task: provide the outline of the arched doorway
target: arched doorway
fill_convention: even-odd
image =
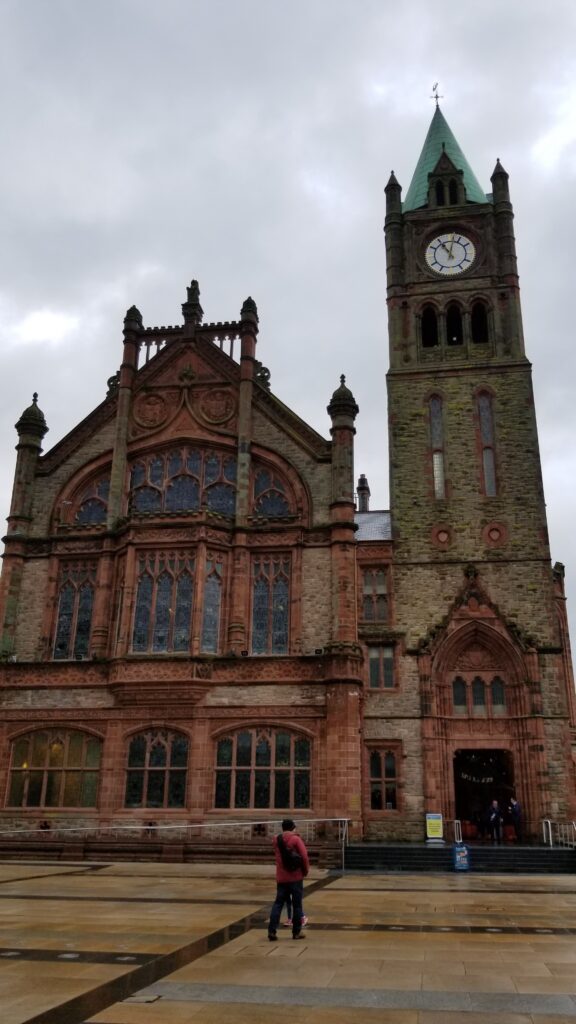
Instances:
[[[494,799],[498,800],[501,809],[505,817],[510,801],[510,797],[515,795],[513,757],[508,749],[457,749],[453,756],[454,775],[455,817],[480,827],[490,804]]]

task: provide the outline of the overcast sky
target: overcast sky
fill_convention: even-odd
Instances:
[[[260,313],[259,359],[271,370],[272,391],[326,437],[329,432],[326,404],[344,372],[358,402],[356,472],[369,475],[373,508],[388,506],[385,383],[387,363],[383,189],[392,168],[406,193],[433,111],[431,83],[440,81],[441,108],[484,189],[490,191],[490,176],[498,156],[509,174],[515,213],[527,353],[533,366],[553,561],[565,561],[573,623],[576,616],[576,431],[574,301],[576,210],[576,3],[572,0],[473,0],[449,5],[411,0],[152,0],[0,0],[0,515],[8,514],[17,437],[12,427],[36,390],[49,426],[46,451],[105,397],[107,379],[120,364],[123,315],[134,302],[148,325],[180,323],[187,283],[198,278],[206,321],[236,319],[245,296],[253,295]]]

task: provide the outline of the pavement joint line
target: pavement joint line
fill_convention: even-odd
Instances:
[[[161,954],[148,962],[58,1005],[29,1018],[25,1024],[80,1024],[117,1002],[121,1002],[156,983],[167,976],[247,932],[262,922],[264,913],[268,916],[272,899],[257,910],[194,941],[165,954]],[[314,882],[305,888],[305,895],[331,884],[338,876],[328,876]]]

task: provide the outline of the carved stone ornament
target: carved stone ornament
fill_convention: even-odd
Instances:
[[[461,653],[456,662],[455,669],[464,672],[489,672],[496,671],[497,666],[492,654],[487,648],[478,644],[469,647]]]
[[[199,403],[199,410],[203,418],[211,423],[219,424],[228,421],[234,414],[236,410],[236,402],[232,391],[225,389],[212,389],[205,392],[200,396]]]
[[[139,425],[150,429],[161,425],[166,421],[168,414],[167,404],[161,396],[157,394],[145,394],[138,396],[135,402],[133,412],[134,419]]]

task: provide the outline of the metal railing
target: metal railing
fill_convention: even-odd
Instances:
[[[239,841],[248,848],[271,838],[281,830],[281,819],[245,821],[215,821],[198,824],[181,824],[163,825],[151,820],[126,823],[119,822],[110,826],[94,825],[70,825],[47,821],[34,828],[0,829],[0,840],[22,840],[28,838],[41,839],[49,843],[68,839],[87,840],[121,840],[147,843],[155,839],[164,843],[194,844],[198,842],[224,846]],[[341,871],[345,869],[345,849],[348,843],[349,829],[349,819],[329,818],[321,819],[298,819],[297,832],[307,844],[318,842],[333,844],[339,848]]]
[[[544,845],[551,847],[572,848],[576,848],[576,821],[558,822],[548,819],[543,819],[542,824],[542,836]]]

